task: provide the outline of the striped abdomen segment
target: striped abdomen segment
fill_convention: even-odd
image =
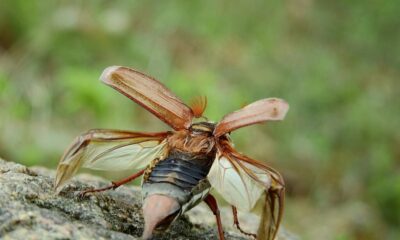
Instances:
[[[201,180],[206,178],[211,166],[212,160],[206,156],[202,155],[195,155],[176,151],[172,151],[167,158],[161,161],[153,168],[146,181],[146,183],[169,183],[174,185],[184,190],[191,191]]]

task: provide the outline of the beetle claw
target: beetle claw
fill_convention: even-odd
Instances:
[[[82,191],[80,191],[77,193],[77,197],[81,200],[86,199],[84,198],[88,197],[88,194],[92,192],[93,188],[90,188]]]

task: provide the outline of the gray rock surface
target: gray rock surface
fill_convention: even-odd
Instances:
[[[55,171],[40,167],[34,167],[28,168],[19,164],[5,161],[0,158],[0,239],[44,240],[49,239],[65,240],[70,239],[110,239],[114,240],[131,239],[140,239],[143,230],[142,205],[140,188],[132,186],[122,186],[115,190],[107,191],[90,195],[82,199],[78,197],[77,193],[88,188],[109,186],[110,182],[98,177],[87,174],[77,175],[57,196],[53,190],[53,183]],[[180,240],[218,240],[214,216],[205,204],[201,203],[176,222],[172,226],[167,232],[158,234],[152,239],[157,240],[175,239]],[[227,207],[221,207],[221,216],[227,240],[239,240],[250,239],[237,232],[233,224],[231,209]],[[250,213],[239,215],[242,228],[255,233],[258,223],[258,218]],[[299,238],[288,232],[281,226],[278,236],[278,240],[299,240]]]
[[[80,199],[76,193],[90,187],[103,187],[110,183],[99,178],[83,174],[77,177],[58,195],[54,194],[53,187],[54,171],[41,168],[28,168],[22,165],[0,159],[0,239],[116,239],[140,239],[143,227],[140,189],[133,187],[122,186],[116,190],[99,193]],[[198,240],[217,239],[216,227],[199,223],[192,223],[185,217],[176,222],[168,231],[157,235],[154,239],[194,239]],[[196,220],[196,214],[206,214],[206,217],[199,216],[199,219],[206,218],[213,219],[213,215],[208,210],[204,210],[207,206],[199,206],[201,210],[194,213],[190,218]],[[226,235],[227,239],[247,239],[237,233],[227,231]]]

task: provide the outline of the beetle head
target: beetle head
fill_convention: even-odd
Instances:
[[[192,133],[197,134],[207,134],[211,135],[213,132],[216,124],[212,122],[197,122],[192,124],[189,129]]]

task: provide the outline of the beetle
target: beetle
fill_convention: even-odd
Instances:
[[[282,218],[284,202],[284,181],[281,174],[263,162],[252,159],[240,153],[235,149],[229,136],[231,132],[239,128],[267,121],[283,120],[290,106],[284,100],[276,98],[261,99],[225,116],[217,123],[208,120],[202,121],[202,116],[207,104],[206,98],[199,98],[189,107],[161,83],[155,79],[134,69],[118,66],[112,66],[105,69],[100,78],[102,82],[110,86],[140,105],[171,127],[173,131],[150,133],[101,129],[90,130],[75,139],[72,144],[64,153],[57,168],[55,183],[55,189],[58,193],[80,167],[98,170],[134,170],[139,171],[128,178],[113,183],[108,187],[83,191],[80,195],[116,188],[143,175],[142,184],[144,226],[143,239],[150,239],[155,231],[164,231],[179,217],[202,201],[206,203],[216,217],[219,240],[225,239],[217,201],[209,192],[213,188],[231,205],[235,225],[243,233],[251,237],[262,240],[275,238]],[[261,217],[257,233],[248,233],[241,228],[237,216],[237,209],[244,211],[254,210],[257,202],[257,210]]]

